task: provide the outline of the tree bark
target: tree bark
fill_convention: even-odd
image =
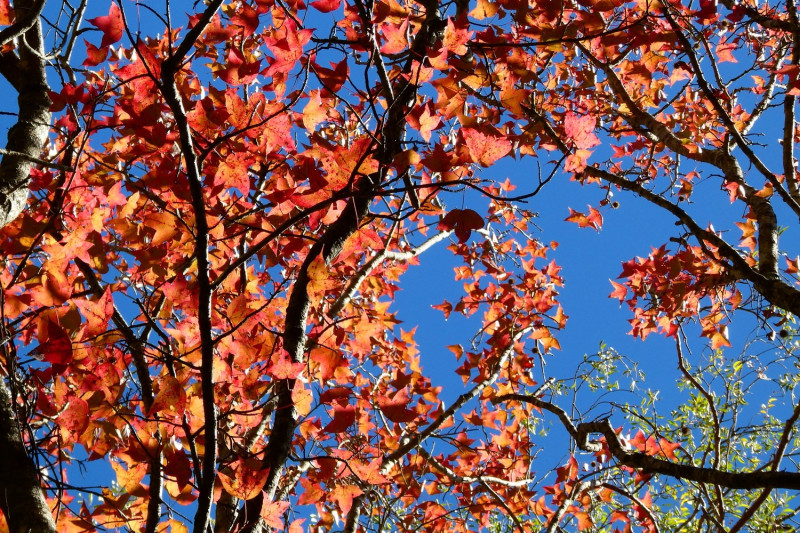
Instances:
[[[15,220],[26,206],[32,161],[37,160],[47,139],[51,118],[45,67],[45,56],[39,15],[43,1],[14,3],[18,22],[6,30],[14,30],[15,26],[25,30],[16,39],[17,51],[0,55],[0,72],[17,91],[19,108],[17,122],[10,128],[4,157],[0,163],[0,229]],[[13,398],[6,382],[0,378],[0,483],[0,506],[6,518],[11,533],[56,533],[56,525],[43,493],[37,468],[27,451],[20,433],[19,421],[13,407]]]
[[[0,506],[6,518],[11,533],[27,533],[32,532],[43,533],[56,532],[55,523],[42,491],[36,467],[27,452],[21,437],[16,414],[13,410],[11,394],[5,381],[0,378],[0,472]]]

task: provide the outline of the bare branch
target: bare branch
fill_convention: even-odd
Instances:
[[[400,252],[394,251],[390,251],[385,248],[380,251],[367,262],[349,282],[346,288],[333,304],[328,312],[328,316],[332,318],[337,316],[341,311],[350,301],[357,291],[362,283],[383,260],[406,261],[419,255],[437,243],[447,238],[453,231],[444,231],[433,236],[417,247],[407,251]]]

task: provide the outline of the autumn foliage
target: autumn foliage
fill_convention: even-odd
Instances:
[[[800,91],[800,25],[795,4],[746,1],[500,0],[209,0],[203,3],[0,1],[0,70],[19,102],[3,102],[10,130],[0,170],[2,284],[0,422],[1,489],[19,499],[0,499],[4,531],[417,531],[767,531],[798,525],[790,500],[800,487],[796,456],[797,315],[800,311],[796,230],[800,207],[795,100]],[[564,222],[602,232],[604,219],[630,217],[629,234],[649,223],[625,212],[627,202],[671,216],[668,240],[624,258],[596,294],[618,300],[630,320],[618,326],[641,340],[663,335],[676,346],[663,365],[679,373],[667,404],[658,404],[634,366],[647,352],[623,355],[606,346],[571,371],[549,369],[559,356],[570,312],[558,298],[571,287],[562,274],[557,239],[536,226],[537,198],[548,187],[594,193],[592,205],[563,196]],[[435,246],[450,251],[437,275],[456,282],[462,292],[445,301],[425,301],[452,322],[449,346],[417,346],[413,309],[399,318],[395,297],[409,271]],[[431,373],[427,350],[444,360],[449,374]],[[735,322],[743,333],[738,342],[729,333]]]

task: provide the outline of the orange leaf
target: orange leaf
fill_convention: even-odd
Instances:
[[[582,213],[569,208],[570,214],[565,220],[566,221],[577,223],[580,228],[591,227],[598,231],[601,229],[603,222],[602,214],[596,209],[588,205],[589,209],[589,214]]]
[[[149,466],[147,462],[141,462],[128,465],[127,468],[117,461],[110,461],[111,466],[115,472],[117,483],[125,492],[132,493],[138,489],[147,471]]]
[[[609,298],[617,298],[621,303],[626,298],[627,294],[627,288],[624,284],[617,283],[612,280],[609,280],[613,287],[614,287],[614,291],[609,295]]]
[[[337,503],[343,514],[348,513],[352,507],[353,499],[358,496],[362,495],[363,491],[357,487],[352,485],[336,486],[335,488],[329,492],[330,499]]]
[[[0,0],[0,25],[9,25],[13,23],[14,19],[14,12],[10,5],[9,0]]]
[[[273,363],[266,369],[267,373],[276,379],[295,379],[302,373],[305,368],[305,364],[292,362],[284,351],[281,351],[277,361]]]
[[[269,468],[260,469],[249,461],[240,458],[229,465],[231,471],[230,475],[222,472],[217,473],[225,491],[234,496],[243,500],[249,500],[257,496],[261,491],[269,473]]]
[[[289,502],[283,501],[263,501],[260,513],[261,518],[265,521],[267,525],[278,530],[282,530],[284,526],[284,522],[282,516],[285,513],[289,506]]]
[[[86,319],[87,321],[84,332],[84,339],[88,337],[94,337],[101,334],[106,331],[109,323],[113,314],[114,306],[111,294],[110,287],[106,287],[102,297],[95,301],[74,299],[73,301]]]
[[[162,377],[158,380],[159,390],[148,413],[148,416],[161,412],[174,415],[182,415],[185,410],[187,399],[186,392],[180,382],[172,376],[167,375]]]
[[[578,524],[577,526],[579,531],[582,531],[593,527],[593,522],[589,514],[584,512],[578,512],[574,513],[575,518],[576,517]]]
[[[396,54],[405,50],[408,45],[408,26],[409,22],[407,18],[401,24],[389,23],[381,25],[381,31],[384,43],[381,47],[381,52],[385,54]]]

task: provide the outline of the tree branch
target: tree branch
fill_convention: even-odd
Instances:
[[[381,250],[366,263],[350,280],[347,286],[328,311],[328,316],[332,318],[337,316],[341,311],[350,301],[364,281],[383,260],[406,261],[419,255],[434,245],[450,236],[453,231],[444,231],[433,236],[417,247],[410,250],[401,252],[395,251],[390,251],[385,248]]]
[[[209,527],[216,469],[218,427],[212,366],[214,358],[211,312],[213,289],[210,279],[210,266],[208,252],[209,234],[202,180],[192,137],[181,97],[176,84],[175,77],[186,54],[205,29],[221,4],[223,0],[212,0],[194,27],[189,31],[176,51],[162,63],[161,80],[161,93],[172,112],[180,138],[180,145],[188,179],[195,225],[195,256],[197,264],[198,306],[198,325],[201,343],[201,384],[204,419],[204,447],[202,479],[198,480],[199,494],[194,523],[194,533],[205,533]]]
[[[508,394],[493,399],[494,404],[510,400],[528,403],[556,414],[581,450],[594,453],[603,449],[603,444],[599,441],[589,439],[594,434],[601,434],[613,458],[622,466],[639,469],[646,473],[666,475],[673,478],[721,486],[733,489],[750,490],[766,488],[778,488],[794,490],[800,490],[800,473],[783,471],[728,472],[713,468],[698,467],[690,464],[675,463],[640,452],[629,451],[628,445],[624,444],[608,419],[580,423],[575,427],[565,411],[554,404],[529,395],[519,394]]]

